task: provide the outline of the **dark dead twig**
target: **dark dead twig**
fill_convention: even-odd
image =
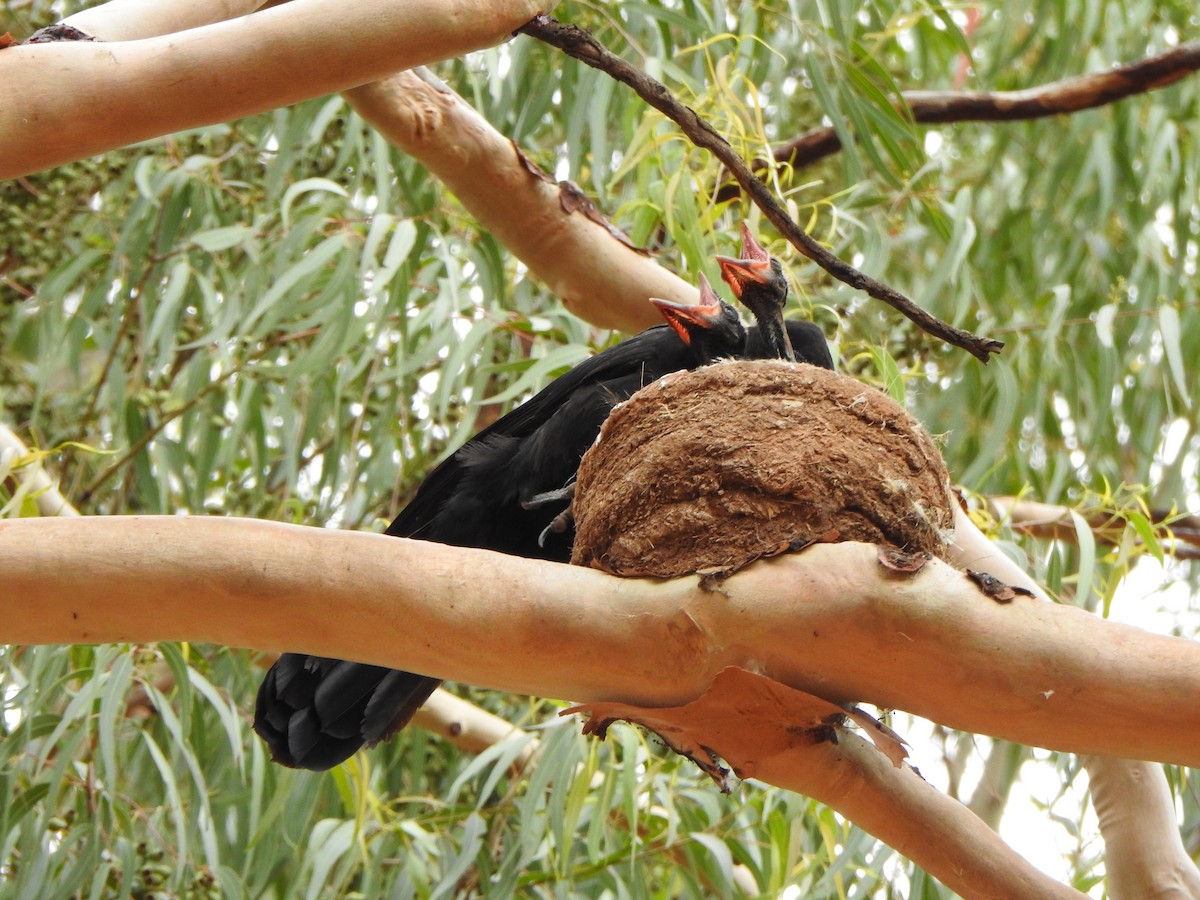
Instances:
[[[901,93],[895,107],[915,124],[942,124],[971,121],[1019,121],[1066,114],[1111,104],[1134,95],[1145,93],[1171,85],[1200,70],[1200,41],[1192,41],[1168,51],[1102,72],[1068,78],[1024,90],[988,92],[976,91],[911,91]],[[775,162],[797,168],[812,164],[839,151],[843,146],[834,128],[812,129],[776,147],[772,154]],[[765,161],[757,160],[751,166],[756,172],[766,168]],[[729,193],[723,193],[721,199],[729,199]]]
[[[724,164],[746,193],[784,237],[803,254],[835,278],[893,307],[927,332],[969,352],[984,363],[1004,346],[1002,342],[979,336],[944,322],[918,306],[906,296],[863,273],[823,247],[792,220],[781,203],[720,134],[693,110],[676,100],[665,86],[609,51],[590,33],[576,26],[562,24],[547,16],[539,16],[518,30],[543,41],[631,87],[649,104],[675,122],[695,145],[709,151]]]

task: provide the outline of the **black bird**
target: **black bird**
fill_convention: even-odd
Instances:
[[[539,495],[563,487],[574,477],[581,459],[614,405],[666,374],[703,365],[722,357],[744,355],[747,336],[735,309],[719,300],[701,275],[701,304],[689,306],[654,300],[666,322],[602,352],[564,374],[524,404],[491,424],[435,468],[385,533],[392,535],[495,550],[524,557],[569,561],[574,528],[544,535],[547,512],[523,506]],[[365,745],[372,745],[402,729],[440,683],[437,678],[348,661],[285,652],[269,670],[258,691],[254,726],[279,764],[322,771],[336,765]]]
[[[778,358],[807,363],[829,369],[833,369],[833,361],[823,334],[814,323],[783,319],[789,288],[781,261],[771,256],[755,239],[747,225],[743,222],[742,259],[720,256],[716,258],[723,278],[737,297],[755,316],[758,326],[749,330],[746,358]]]

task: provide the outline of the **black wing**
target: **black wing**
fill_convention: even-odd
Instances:
[[[538,430],[583,387],[635,374],[640,376],[649,358],[656,369],[657,358],[679,356],[672,344],[683,350],[687,349],[667,325],[654,327],[597,354],[565,373],[527,401],[481,431],[437,466],[425,479],[412,499],[385,530],[391,536],[420,538],[455,544],[454,536],[441,536],[433,525],[447,500],[454,492],[473,461],[479,469],[480,461],[486,458],[486,448],[500,448],[506,443],[503,438],[524,438]],[[562,485],[550,484],[543,489],[553,489]]]

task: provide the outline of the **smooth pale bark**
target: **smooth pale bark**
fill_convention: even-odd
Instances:
[[[439,688],[414,715],[411,724],[435,733],[465,752],[478,753],[522,730],[519,727]],[[517,757],[518,763],[522,765],[531,757],[537,746],[537,738],[532,738]]]
[[[559,298],[571,312],[598,326],[637,331],[663,321],[648,299],[654,297],[688,303],[698,303],[698,289],[614,237],[605,226],[577,209],[571,191],[527,168],[513,142],[499,132],[452,90],[417,72],[403,72],[346,93],[351,104],[393,144],[422,163],[445,184],[471,214]]]
[[[22,490],[34,497],[40,516],[55,516],[78,517],[79,513],[58,490],[57,483],[51,479],[39,462],[35,460],[22,465],[16,472]],[[8,454],[17,461],[28,456],[30,452],[27,446],[10,428],[0,422],[0,454]]]
[[[0,526],[0,642],[19,643],[204,640],[236,646],[290,650],[375,663],[499,689],[544,696],[618,700],[645,706],[679,705],[700,696],[725,666],[742,666],[834,702],[857,700],[909,711],[953,727],[1061,750],[1119,755],[1191,765],[1200,764],[1200,644],[1105,621],[1080,610],[1022,596],[1004,605],[985,596],[960,572],[935,559],[916,575],[900,575],[880,567],[874,546],[851,543],[825,545],[754,564],[711,591],[689,577],[662,582],[614,578],[595,571],[416,541],[248,520],[170,517],[5,520]]]
[[[110,0],[110,2],[91,7],[66,18],[62,21],[102,41],[123,41],[171,33],[231,19],[246,15],[265,5],[266,0]]]
[[[1089,777],[1090,793],[1106,848],[1105,861],[1109,891],[1114,900],[1181,900],[1200,897],[1200,874],[1183,845],[1176,820],[1175,803],[1161,767],[1157,764],[1100,757],[1085,757],[1084,762]]]
[[[966,807],[941,793],[908,767],[896,768],[866,740],[855,734],[841,734],[837,744],[823,743],[793,750],[765,760],[757,777],[770,783],[817,799],[910,859],[967,900],[998,900],[1002,898],[1081,898],[1086,896],[1044,874],[1018,855]]]
[[[337,0],[293,0],[287,4],[225,21],[158,37],[105,43],[73,42],[18,46],[0,52],[0,83],[5,85],[6,102],[0,105],[0,178],[10,178],[138,141],[185,129],[229,120],[363,84],[396,71],[459,55],[509,39],[513,30],[547,7],[527,0],[475,3],[466,0],[362,0],[348,5]]]
[[[587,730],[602,730],[612,718],[631,720],[656,732],[672,747],[706,766],[714,755],[741,777],[753,777],[816,798],[902,853],[965,898],[1077,898],[1084,896],[1036,870],[965,807],[929,785],[909,765],[902,765],[892,738],[884,737],[886,754],[836,722],[841,708],[740,668],[719,673],[710,690],[693,703],[670,709],[641,709],[613,703],[591,704],[578,710],[591,716]],[[714,776],[721,782],[726,776],[718,771]]]
[[[1105,756],[1084,756],[1089,777],[1089,792],[1099,819],[1105,844],[1108,885],[1114,900],[1139,900],[1143,898],[1169,898],[1200,897],[1200,873],[1182,845],[1173,799],[1160,764]],[[956,523],[956,544],[952,552],[958,565],[986,571],[1042,595],[1041,588],[975,528],[968,517],[960,511]],[[1012,750],[995,746],[1006,756],[1011,757]]]

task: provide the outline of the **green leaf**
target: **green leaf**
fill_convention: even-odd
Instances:
[[[345,188],[336,182],[323,178],[307,178],[293,184],[284,193],[280,206],[280,213],[282,224],[285,229],[290,227],[290,215],[292,207],[303,195],[317,193],[329,193],[342,197],[347,197],[348,193]]]
[[[204,251],[211,253],[218,253],[225,250],[242,245],[255,236],[256,230],[251,226],[240,224],[231,225],[218,227],[191,235],[191,242]]]
[[[1070,511],[1076,534],[1076,540],[1079,550],[1079,566],[1076,587],[1077,604],[1086,608],[1090,600],[1096,562],[1096,554],[1095,537],[1087,520],[1074,510]]]
[[[1163,348],[1173,380],[1180,397],[1190,410],[1192,404],[1191,393],[1185,373],[1181,339],[1182,327],[1178,312],[1173,306],[1162,306],[1159,310],[1159,327],[1163,342]]]

